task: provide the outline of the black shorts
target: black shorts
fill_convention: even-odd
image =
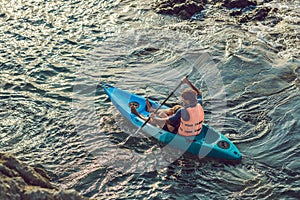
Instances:
[[[166,123],[162,129],[169,132],[171,131],[169,130],[168,127]]]
[[[169,132],[176,134],[178,133],[178,128],[174,127],[174,130],[172,131],[170,131],[167,124],[166,123],[162,129]],[[171,126],[172,126],[172,125],[171,124]]]

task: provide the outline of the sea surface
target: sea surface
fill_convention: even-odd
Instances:
[[[276,24],[255,21],[241,24],[225,10],[212,6],[207,6],[205,11],[189,20],[182,20],[176,17],[160,15],[154,12],[149,0],[123,1],[86,0],[82,1],[2,0],[0,9],[0,150],[14,154],[21,160],[31,165],[44,168],[50,175],[53,183],[59,188],[74,189],[84,196],[104,199],[299,199],[300,189],[300,123],[300,99],[299,84],[300,62],[300,7],[298,1],[269,0],[268,6],[279,9],[274,15],[281,21]],[[244,156],[241,162],[233,163],[199,158],[186,153],[170,160],[167,154],[159,158],[152,153],[162,150],[165,146],[141,133],[130,138],[126,144],[119,145],[136,130],[119,114],[103,91],[103,84],[107,83],[162,102],[194,66],[190,79],[203,93],[205,121],[233,141]],[[167,103],[172,104],[178,103],[181,87]],[[199,58],[210,58],[208,62],[199,63]]]

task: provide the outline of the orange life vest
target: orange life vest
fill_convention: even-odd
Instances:
[[[181,116],[181,120],[180,125],[178,129],[178,134],[184,136],[193,136],[197,135],[201,132],[202,126],[202,124],[204,120],[204,112],[202,106],[198,103],[195,107],[191,107],[187,108],[186,109],[190,117],[188,121],[185,121]]]

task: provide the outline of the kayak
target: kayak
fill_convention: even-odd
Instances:
[[[191,136],[187,137],[172,133],[164,130],[154,125],[148,123],[142,128],[142,132],[143,132],[152,137],[163,143],[167,144],[171,146],[198,156],[202,158],[204,157],[211,158],[230,160],[242,160],[242,155],[238,149],[227,137],[220,133],[212,127],[204,123],[203,124],[200,134],[196,136]],[[125,90],[120,89],[108,84],[104,84],[104,90],[110,99],[113,104],[125,118],[135,126],[140,128],[145,121],[140,118],[131,112],[130,106],[135,105],[137,112],[146,117],[149,117],[149,113],[146,108],[146,99],[143,97]],[[158,102],[148,99],[152,107],[157,107],[161,105]],[[163,105],[162,109],[168,108],[167,106]]]

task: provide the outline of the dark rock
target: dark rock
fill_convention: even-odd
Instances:
[[[25,200],[47,200],[51,199],[58,200],[78,200],[83,199],[76,191],[72,190],[65,191],[63,190],[57,191],[53,191],[48,189],[35,187],[27,187],[22,195],[22,199]]]
[[[263,9],[259,9],[252,18],[254,20],[262,21],[263,20],[267,17],[268,14],[271,9],[272,8],[261,8]]]
[[[242,15],[243,14],[242,10],[238,9],[240,10],[235,10],[230,13],[230,16],[235,16]]]
[[[252,6],[257,6],[257,2],[254,0],[209,0],[208,3],[214,5],[212,4],[225,7],[228,9],[241,8],[241,9]]]
[[[240,23],[246,23],[252,21],[261,21],[268,20],[265,22],[271,26],[275,25],[282,20],[275,17],[270,17],[271,8],[263,6],[263,2],[258,8],[256,0],[172,0],[157,0],[153,7],[157,13],[169,15],[175,15],[183,19],[191,19],[192,15],[203,13],[204,7],[206,4],[215,5],[212,7],[222,10],[229,9],[229,15],[232,17],[236,17]],[[269,0],[267,1],[273,1]]]
[[[0,158],[2,161],[3,166],[7,167],[8,168],[18,174],[18,176],[22,177],[24,181],[28,184],[35,186],[38,186],[46,188],[54,189],[54,188],[50,182],[42,176],[39,174],[32,168],[24,164],[23,164],[18,160],[12,156],[8,156],[4,154],[0,154]]]
[[[267,17],[269,12],[270,12],[271,8],[267,8],[266,7],[262,8],[258,8],[256,9],[252,12],[248,13],[239,20],[241,23],[245,23],[249,21],[260,21],[264,20]]]
[[[39,174],[45,178],[49,181],[50,181],[50,178],[46,171],[42,168],[40,167],[34,167],[34,170]]]
[[[178,16],[183,19],[189,19],[195,14],[201,12],[204,8],[205,3],[206,5],[206,0],[177,0],[173,1],[167,0],[161,0],[163,1],[159,1],[155,4],[153,6],[156,12],[160,14],[174,15]]]
[[[58,200],[62,200],[66,199],[71,200],[81,200],[86,199],[78,194],[76,191],[70,190],[59,190],[55,188],[49,180],[49,178],[45,170],[40,167],[38,168],[34,168],[22,163],[17,159],[11,155],[6,154],[0,152],[0,195],[1,199],[10,200],[41,200],[45,199],[46,200],[51,199]]]
[[[225,0],[223,4],[223,6],[229,9],[238,8],[245,8],[251,6],[255,6],[257,5],[256,1],[242,0]]]

